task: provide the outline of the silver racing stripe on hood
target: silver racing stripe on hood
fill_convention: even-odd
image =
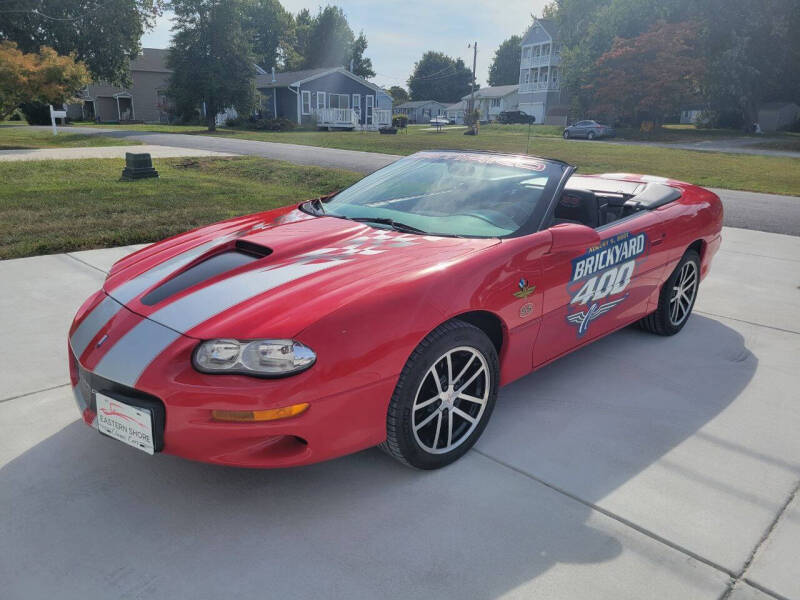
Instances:
[[[145,318],[120,339],[103,357],[94,369],[94,373],[114,382],[133,387],[147,366],[162,352],[182,335]]]
[[[94,369],[95,373],[107,379],[133,387],[150,363],[185,332],[233,306],[260,294],[303,277],[350,261],[339,259],[313,264],[307,261],[242,273],[208,286],[175,301],[145,318],[113,345]]]
[[[107,323],[117,314],[122,307],[122,305],[107,295],[99,304],[87,314],[79,326],[75,330],[70,338],[70,345],[76,358],[79,358],[84,352],[93,338],[97,335],[101,328]]]
[[[302,262],[245,272],[210,285],[175,301],[150,315],[149,318],[175,330],[184,333],[203,322],[230,308],[255,296],[306,276],[349,261],[336,259],[318,263]]]
[[[199,245],[175,256],[151,268],[137,276],[129,280],[107,293],[121,303],[126,304],[169,275],[189,264],[203,254],[215,247],[225,243],[237,236],[233,234],[228,234]]]

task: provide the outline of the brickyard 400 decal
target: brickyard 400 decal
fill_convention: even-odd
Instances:
[[[636,258],[644,253],[646,245],[646,233],[632,235],[627,232],[603,241],[599,246],[588,249],[586,253],[573,260],[571,277],[567,289],[571,297],[569,311],[566,320],[577,327],[577,336],[581,337],[586,334],[592,321],[608,312],[626,299],[627,294],[611,300],[611,297],[623,294],[630,284],[636,265]],[[574,310],[582,306],[587,308],[584,310]]]

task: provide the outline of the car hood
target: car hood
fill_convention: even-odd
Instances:
[[[104,285],[104,291],[133,312],[188,336],[200,338],[225,337],[245,339],[266,336],[291,337],[325,315],[363,295],[379,293],[387,286],[413,280],[474,252],[498,243],[497,239],[470,239],[406,234],[332,217],[314,217],[296,209],[286,209],[232,220],[193,231],[152,245],[116,263]]]

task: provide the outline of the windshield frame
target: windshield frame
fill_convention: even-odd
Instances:
[[[544,187],[538,202],[524,223],[516,230],[508,234],[493,236],[482,236],[435,232],[411,233],[411,235],[424,235],[436,237],[454,237],[472,239],[509,239],[531,234],[539,231],[555,199],[563,188],[568,178],[575,172],[577,168],[561,160],[530,155],[476,150],[445,149],[447,150],[426,150],[403,157],[400,160],[424,154],[442,154],[451,153],[516,158],[529,161],[538,161],[561,169],[560,178],[556,173],[548,177],[547,183]],[[325,204],[332,200],[352,186],[343,189],[325,196],[301,203],[298,208],[308,214],[319,217],[330,217],[348,220],[353,220],[347,216],[329,213],[325,209]],[[374,224],[366,220],[358,220],[369,226],[382,229],[390,228],[392,226],[378,223]],[[313,202],[319,202],[323,210],[319,211],[312,206]],[[367,175],[379,172],[397,162],[396,161]]]

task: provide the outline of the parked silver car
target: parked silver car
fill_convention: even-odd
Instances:
[[[603,137],[615,137],[615,131],[612,127],[598,123],[592,120],[583,120],[565,128],[563,134],[564,139],[575,138],[585,138],[590,140]]]

